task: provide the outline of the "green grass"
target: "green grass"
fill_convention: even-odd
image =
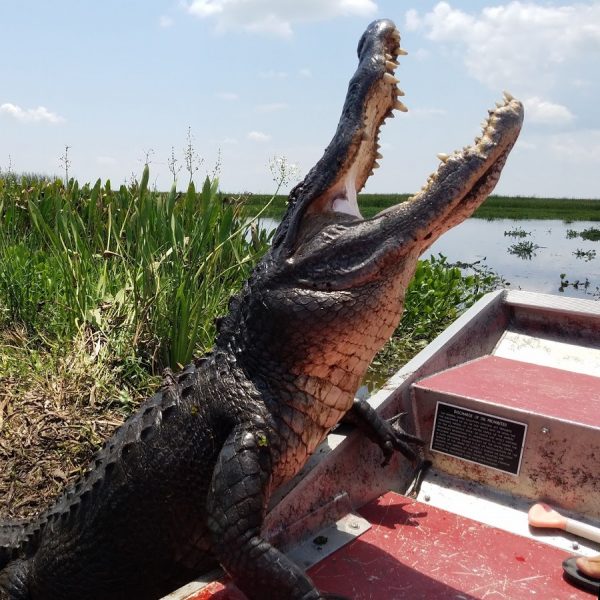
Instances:
[[[216,318],[225,312],[230,295],[238,291],[254,265],[268,247],[269,237],[253,228],[244,205],[219,193],[216,180],[206,180],[198,192],[192,183],[185,192],[156,193],[148,188],[149,172],[146,167],[139,182],[113,190],[110,182],[80,185],[72,179],[66,187],[60,180],[32,175],[0,176],[0,440],[0,513],[22,517],[40,508],[80,471],[107,435],[155,389],[163,366],[177,368],[213,347]]]
[[[554,219],[566,221],[600,221],[600,200],[575,199],[563,198],[546,198],[490,196],[474,214],[474,218],[495,219]],[[366,218],[370,218],[383,209],[407,200],[410,194],[359,194],[359,202],[362,213]],[[286,196],[281,195],[276,197],[274,201],[265,213],[268,217],[280,219],[284,213],[287,200]],[[248,207],[251,214],[256,214],[264,205],[270,197],[258,194],[249,194],[247,198]]]
[[[211,348],[214,334],[213,321],[222,311],[228,297],[239,288],[258,258],[265,252],[268,242],[266,234],[250,236],[251,227],[244,204],[223,197],[217,190],[217,181],[206,180],[198,193],[192,182],[185,194],[177,193],[174,187],[167,195],[148,190],[149,171],[146,167],[139,183],[113,190],[109,182],[80,186],[73,179],[66,188],[60,180],[29,182],[25,188],[20,181],[0,178],[0,323],[22,325],[28,333],[49,344],[72,338],[82,327],[100,332],[113,343],[116,360],[128,358],[152,371],[187,363],[194,354]]]
[[[493,219],[503,218],[510,219],[553,219],[565,221],[600,221],[600,200],[561,198],[545,198],[490,196],[476,212],[474,216],[478,218]]]

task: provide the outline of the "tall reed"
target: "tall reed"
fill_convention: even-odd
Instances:
[[[98,331],[126,352],[133,347],[137,360],[152,371],[167,365],[176,367],[189,361],[194,353],[209,350],[214,334],[213,322],[226,304],[227,297],[239,288],[252,266],[265,251],[269,241],[265,234],[251,236],[251,222],[242,203],[218,193],[218,180],[206,178],[199,193],[191,181],[185,193],[178,193],[174,185],[168,194],[149,190],[149,170],[147,165],[139,182],[113,190],[109,182],[80,186],[73,178],[66,186],[60,181],[32,181],[30,185],[22,185],[20,181],[0,178],[0,317],[6,322],[18,322],[45,341],[55,342],[86,326]]]

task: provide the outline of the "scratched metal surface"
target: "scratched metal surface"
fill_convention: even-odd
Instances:
[[[310,575],[320,589],[345,595],[356,600],[402,600],[466,600],[485,599],[524,600],[528,598],[562,600],[588,600],[590,595],[575,588],[563,580],[561,562],[569,554],[560,550],[409,499],[394,493],[388,493],[358,511],[373,524],[372,528],[356,540],[310,570]]]
[[[556,548],[485,525],[394,493],[388,493],[364,506],[359,512],[372,524],[371,528],[356,539],[309,569],[309,574],[321,590],[344,595],[353,600],[524,600],[528,598],[556,600],[589,600],[590,595],[563,581],[561,563],[570,554]],[[186,600],[245,600],[245,596],[227,580],[216,582],[190,596]]]
[[[431,439],[435,410],[438,401],[528,424],[519,477],[437,452],[427,452],[436,469],[459,478],[484,484],[495,490],[506,492],[534,502],[542,500],[597,522],[600,518],[600,480],[597,475],[600,471],[600,378],[502,358],[487,356],[420,381],[414,388],[418,419],[418,433],[426,442]]]

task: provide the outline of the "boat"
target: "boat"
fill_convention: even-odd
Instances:
[[[600,527],[600,302],[521,291],[502,290],[486,295],[392,377],[369,401],[386,418],[404,411],[406,421],[426,443],[422,458],[416,466],[397,456],[384,468],[379,448],[344,425],[332,432],[300,473],[285,489],[278,490],[265,523],[264,535],[305,568],[319,589],[354,599],[469,600],[485,598],[583,600],[595,595],[572,585],[563,574],[562,561],[570,556],[599,554],[600,545],[561,531],[530,528],[526,515],[531,505],[542,500],[574,520]],[[245,598],[222,573],[212,573],[165,597],[169,600],[241,600]]]

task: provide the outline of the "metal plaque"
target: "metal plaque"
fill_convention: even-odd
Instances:
[[[430,450],[448,455],[515,475],[519,473],[523,449],[527,428],[527,424],[445,403],[437,402],[435,419]]]

